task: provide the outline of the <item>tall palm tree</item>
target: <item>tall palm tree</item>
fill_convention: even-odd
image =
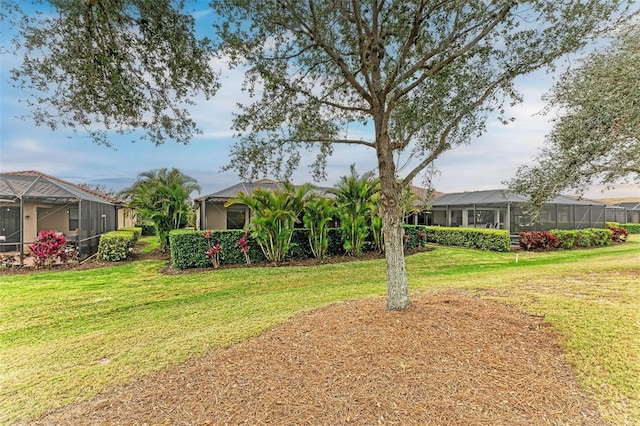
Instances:
[[[194,178],[185,175],[175,168],[170,169],[162,168],[144,172],[138,175],[138,180],[130,187],[120,192],[120,196],[128,201],[129,208],[134,210],[141,219],[148,220],[153,223],[160,241],[161,250],[166,250],[169,244],[168,236],[171,229],[177,229],[185,225],[191,205],[190,194],[195,191],[199,192],[201,189]]]

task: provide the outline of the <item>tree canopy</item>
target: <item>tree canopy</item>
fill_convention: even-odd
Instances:
[[[640,67],[640,25],[636,24],[628,27],[618,34],[610,45],[586,57],[578,67],[565,73],[546,98],[549,102],[547,111],[557,112],[553,128],[533,165],[522,165],[510,185],[513,191],[530,196],[535,211],[546,201],[565,190],[572,190],[581,194],[592,184],[614,184],[622,179],[640,181]]]
[[[168,140],[187,143],[197,130],[196,123],[190,118],[189,109],[196,94],[213,95],[218,88],[217,77],[208,63],[212,55],[210,40],[196,36],[193,16],[184,11],[184,1],[160,0],[88,0],[33,2],[36,12],[24,11],[14,2],[2,0],[0,4],[3,8],[2,19],[18,22],[18,35],[15,39],[16,52],[23,54],[22,64],[12,70],[13,84],[28,93],[24,100],[29,104],[34,122],[53,128],[64,127],[88,133],[95,142],[109,145],[109,130],[124,134],[135,133],[135,139],[146,138],[158,145]],[[27,3],[21,3],[25,9],[32,7]]]

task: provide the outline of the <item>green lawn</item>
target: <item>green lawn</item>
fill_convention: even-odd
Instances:
[[[0,277],[0,424],[37,415],[49,409],[88,398],[109,387],[197,356],[210,349],[227,345],[257,334],[299,312],[347,299],[382,297],[386,295],[384,261],[371,261],[309,267],[253,268],[225,269],[175,275],[160,275],[161,261],[143,261],[100,269]],[[640,424],[640,236],[634,236],[627,244],[597,249],[517,254],[488,252],[446,247],[406,258],[412,293],[458,291],[503,301],[532,314],[542,314],[560,333],[570,361],[577,366],[582,383],[599,405],[604,416],[614,424]]]

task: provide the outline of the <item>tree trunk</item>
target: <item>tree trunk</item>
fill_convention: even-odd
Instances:
[[[387,309],[396,311],[408,309],[410,302],[408,292],[408,282],[405,265],[403,239],[404,232],[400,208],[398,202],[400,192],[398,183],[396,182],[395,169],[391,150],[379,149],[388,146],[388,135],[384,134],[378,138],[378,157],[381,194],[381,205],[387,277]]]

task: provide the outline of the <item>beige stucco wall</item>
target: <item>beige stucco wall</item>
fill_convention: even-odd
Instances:
[[[25,246],[25,250],[28,250],[27,243],[35,242],[37,236],[40,231],[54,230],[69,235],[73,230],[69,230],[69,225],[68,206],[52,205],[46,205],[38,203],[32,203],[26,202],[23,206],[23,231]]]
[[[135,221],[135,212],[124,208],[118,208],[117,213],[117,222],[118,228],[129,228],[134,227]]]
[[[226,229],[227,225],[226,214],[226,210],[223,204],[219,203],[206,203],[206,229]]]
[[[38,231],[49,230],[53,230],[67,234],[71,231],[69,228],[69,216],[67,206],[61,206],[45,207],[39,206],[37,209],[37,223]]]

